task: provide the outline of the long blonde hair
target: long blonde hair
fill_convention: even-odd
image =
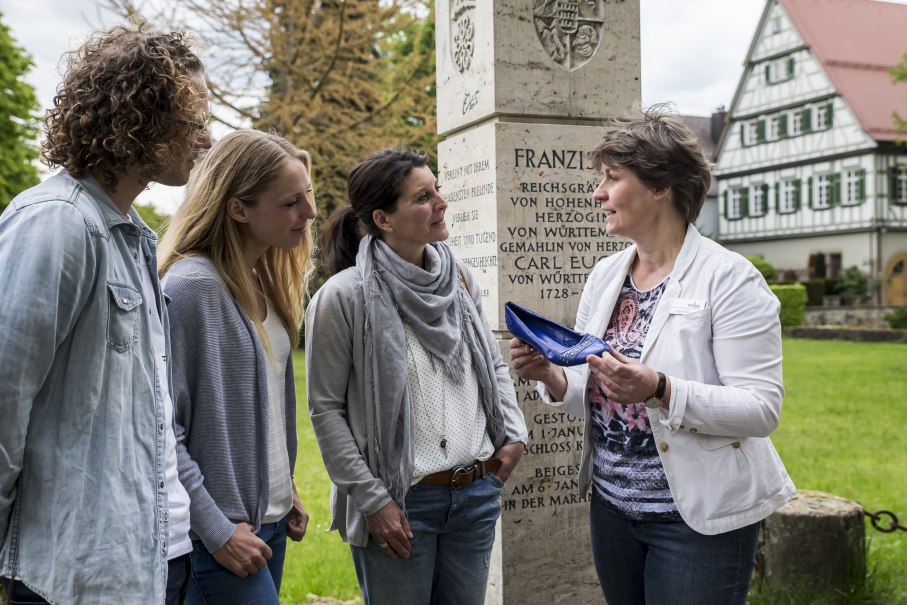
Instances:
[[[186,198],[176,213],[160,244],[158,272],[161,277],[181,258],[200,255],[209,257],[234,298],[251,318],[266,349],[270,353],[270,346],[257,310],[254,280],[246,267],[243,252],[243,235],[237,223],[227,213],[227,201],[235,196],[247,205],[253,205],[289,159],[302,161],[311,178],[310,154],[276,135],[250,129],[232,132],[218,141],[194,170],[188,186]],[[289,333],[291,344],[294,348],[298,345],[298,334],[303,315],[303,300],[313,268],[313,239],[310,228],[305,232],[302,244],[294,249],[269,248],[255,266],[266,297],[270,299]],[[314,207],[314,194],[310,191],[305,193]]]

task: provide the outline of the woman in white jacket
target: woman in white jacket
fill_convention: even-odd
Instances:
[[[606,601],[615,605],[658,603],[709,605],[744,605],[754,564],[759,522],[791,497],[795,489],[768,437],[778,425],[783,395],[779,303],[751,262],[700,235],[693,225],[710,184],[710,167],[693,132],[659,105],[637,118],[612,120],[602,142],[589,154],[604,176],[593,196],[607,215],[607,232],[630,239],[634,245],[599,262],[588,278],[577,313],[576,330],[604,337],[612,352],[587,358],[587,364],[566,368],[555,366],[518,338],[510,342],[512,368],[522,378],[536,380],[544,401],[586,419],[580,482],[582,494],[591,486],[590,528],[593,556]]]

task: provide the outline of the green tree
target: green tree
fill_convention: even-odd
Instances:
[[[9,29],[0,21],[0,213],[4,210],[11,199],[23,190],[35,185],[39,182],[38,170],[34,163],[38,156],[38,149],[35,143],[38,131],[36,112],[38,108],[37,98],[33,87],[24,82],[23,78],[33,65],[31,59],[16,43],[12,37]]]
[[[133,207],[145,223],[158,234],[159,238],[163,235],[169,222],[170,216],[159,212],[154,205],[149,203],[145,204],[134,203]]]
[[[903,82],[907,82],[907,53],[904,53],[900,62],[890,69],[891,78],[893,83]],[[892,114],[897,129],[904,132],[907,132],[907,118],[902,117],[895,109]]]

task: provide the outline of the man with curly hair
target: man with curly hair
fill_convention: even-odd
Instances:
[[[169,382],[166,302],[156,278],[156,237],[131,206],[151,181],[175,187],[186,183],[198,154],[212,145],[207,128],[208,95],[201,64],[184,34],[150,32],[144,25],[98,33],[69,55],[69,66],[45,121],[44,161],[60,173],[15,198],[0,219],[0,327],[0,406],[0,573],[12,603],[100,603],[139,604],[180,602],[189,577],[188,496],[178,481]]]

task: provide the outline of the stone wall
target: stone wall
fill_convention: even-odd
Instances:
[[[884,320],[885,315],[897,308],[893,306],[819,306],[806,308],[804,324],[805,327],[836,326],[851,328],[862,328],[876,330],[889,329],[889,324]]]

